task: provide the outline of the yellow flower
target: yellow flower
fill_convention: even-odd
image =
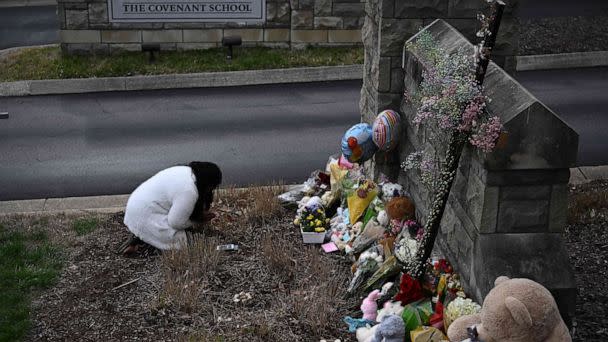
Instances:
[[[321,226],[322,224],[322,223],[318,218],[315,222],[315,223],[317,226]]]
[[[308,220],[311,220],[315,217],[313,215],[309,215],[305,218]]]
[[[297,218],[294,220],[294,224],[297,225],[301,224],[300,223],[300,219],[298,218]]]
[[[321,233],[325,231],[325,228],[321,227],[317,227],[316,229],[315,227],[315,232],[320,233]]]
[[[322,210],[321,209],[317,209],[318,214],[319,213],[322,213]]]

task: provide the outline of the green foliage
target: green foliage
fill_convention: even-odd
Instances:
[[[48,244],[46,235],[40,231],[25,233],[9,231],[0,224],[0,341],[17,341],[23,339],[29,328],[29,297],[31,291],[51,286],[55,282],[61,267],[61,258],[58,250]]]
[[[232,62],[226,61],[226,50],[218,48],[206,50],[184,51],[161,51],[155,63],[149,63],[147,55],[141,52],[127,52],[110,56],[74,56],[62,55],[58,47],[27,49],[0,60],[0,81],[101,77],[168,74],[177,73],[209,72],[285,68],[308,66],[363,64],[363,48],[310,48],[303,50],[275,49],[258,47],[254,48],[236,48]]]
[[[99,222],[98,218],[92,217],[90,218],[83,218],[77,219],[72,222],[72,227],[75,232],[79,236],[85,235],[95,230],[98,226]]]

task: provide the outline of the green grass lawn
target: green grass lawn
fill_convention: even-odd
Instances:
[[[71,56],[63,55],[58,47],[48,47],[23,50],[0,59],[0,81],[100,77],[165,74],[222,71],[284,68],[308,66],[349,65],[363,63],[363,47],[325,48],[311,48],[299,50],[260,48],[239,48],[235,49],[233,62],[227,63],[225,49],[216,49],[189,51],[171,51],[161,52],[155,63],[149,63],[147,55],[141,52],[130,52],[109,56]]]
[[[83,218],[77,219],[72,222],[72,227],[75,232],[79,236],[85,235],[93,231],[97,228],[99,223],[99,219],[95,217],[91,217],[93,218]]]
[[[33,291],[51,286],[56,280],[61,268],[61,256],[58,250],[49,244],[47,237],[43,232],[22,233],[18,230],[12,231],[7,230],[4,226],[0,225],[0,341],[17,341],[23,339],[27,333],[30,326],[29,314],[30,306],[30,296]]]

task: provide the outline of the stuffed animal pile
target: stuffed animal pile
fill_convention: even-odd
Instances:
[[[404,187],[380,175],[377,181],[367,178],[360,164],[368,160],[378,151],[386,152],[395,147],[400,131],[400,116],[392,111],[384,111],[378,115],[373,125],[357,124],[345,133],[341,142],[342,155],[331,157],[325,170],[315,172],[303,185],[279,197],[283,202],[298,206],[295,223],[304,233],[319,234],[323,250],[329,253],[339,251],[352,261],[352,279],[345,294],[363,299],[359,311],[343,319],[350,331],[356,334],[358,342],[433,342],[448,341],[521,342],[570,342],[571,338],[550,293],[539,284],[527,279],[498,278],[494,289],[489,293],[481,306],[467,298],[458,276],[446,260],[438,256],[431,258],[423,277],[416,280],[399,268],[397,261],[415,257],[425,229],[417,220],[416,206]]]

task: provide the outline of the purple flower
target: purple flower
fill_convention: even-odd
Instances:
[[[502,127],[500,120],[497,116],[493,116],[486,122],[480,124],[475,133],[473,133],[469,139],[469,142],[484,152],[487,153],[491,152],[494,148],[496,144],[497,139],[499,138]]]

